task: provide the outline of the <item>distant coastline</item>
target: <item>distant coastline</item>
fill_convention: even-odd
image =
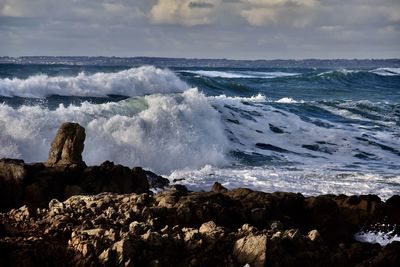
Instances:
[[[0,64],[41,64],[80,65],[103,66],[129,66],[133,67],[145,65],[152,65],[160,67],[199,67],[255,68],[337,68],[358,68],[362,69],[371,68],[381,65],[387,67],[400,67],[400,58],[386,59],[266,59],[250,60],[222,59],[177,58],[151,57],[119,57],[91,56],[26,56],[16,57],[0,56]]]

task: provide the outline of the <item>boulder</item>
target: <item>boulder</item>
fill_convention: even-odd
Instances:
[[[84,141],[86,136],[84,128],[76,123],[72,123],[68,122],[62,124],[58,130],[56,136],[53,141],[50,148],[49,155],[48,159],[46,163],[47,166],[67,165],[76,164],[82,164],[82,154],[84,147]]]
[[[233,252],[234,257],[238,263],[242,266],[248,264],[253,267],[261,267],[265,266],[266,261],[267,239],[267,235],[262,234],[260,235],[249,235],[242,238],[236,241],[234,245]]]

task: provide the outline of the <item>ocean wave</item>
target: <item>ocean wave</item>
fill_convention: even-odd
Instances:
[[[363,74],[369,74],[367,73],[383,76],[396,76],[400,75],[400,68],[396,68],[382,67],[383,68],[379,68],[371,70],[366,70],[346,69],[341,69],[326,71],[318,74],[317,76],[323,76],[342,75]]]
[[[25,79],[13,78],[8,78],[0,79],[0,96],[10,97],[19,96],[17,97],[40,98],[51,95],[74,96],[85,96],[104,97],[108,95],[136,96],[140,96],[157,93],[161,93],[182,92],[189,88],[187,84],[182,81],[171,71],[167,69],[162,69],[151,66],[141,66],[143,67],[133,68],[117,72],[109,73],[100,72],[93,74],[80,73],[76,76],[58,76],[52,77],[45,74],[40,74],[31,76]]]
[[[337,74],[347,75],[350,74],[359,73],[363,71],[359,70],[343,69],[338,69],[336,70],[332,70],[323,72],[318,74],[317,76],[329,76]]]
[[[57,129],[62,122],[69,121],[77,122],[86,128],[86,138],[83,159],[89,164],[98,164],[106,160],[112,161],[129,166],[142,166],[162,174],[166,174],[173,170],[185,168],[198,168],[207,164],[224,164],[228,147],[228,141],[226,137],[219,113],[210,105],[206,97],[195,89],[190,89],[182,93],[165,95],[152,95],[134,98],[116,103],[109,103],[97,105],[85,102],[80,105],[60,106],[54,110],[39,106],[22,106],[16,109],[4,104],[0,104],[0,157],[22,158],[28,162],[46,161],[51,141]]]
[[[196,74],[201,76],[215,78],[232,78],[230,79],[237,78],[252,78],[269,79],[283,77],[297,76],[300,73],[276,72],[271,72],[249,71],[212,71],[200,70],[194,71],[189,70],[185,70],[180,72]]]
[[[400,74],[400,68],[379,68],[375,69],[370,71],[370,72],[378,75],[385,76],[399,76]]]

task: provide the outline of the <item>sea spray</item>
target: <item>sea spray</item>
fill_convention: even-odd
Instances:
[[[0,142],[3,147],[0,151],[0,157],[22,158],[28,162],[42,161],[46,159],[49,145],[57,127],[64,121],[76,121],[86,128],[87,136],[83,158],[89,164],[98,164],[106,160],[111,160],[129,166],[142,166],[161,173],[167,173],[175,169],[188,168],[196,168],[209,164],[220,164],[224,163],[228,143],[219,114],[208,102],[206,97],[196,89],[192,89],[180,94],[160,95],[156,94],[142,98],[130,99],[117,103],[111,103],[96,105],[85,102],[78,106],[72,105],[68,106],[60,105],[57,109],[53,110],[38,106],[23,106],[16,109],[4,104],[0,106]]]

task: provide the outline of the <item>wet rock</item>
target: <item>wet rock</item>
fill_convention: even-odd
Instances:
[[[82,158],[82,154],[84,147],[84,141],[86,136],[84,128],[76,123],[72,123],[68,122],[62,124],[59,128],[57,132],[56,136],[53,141],[49,153],[49,157],[46,163],[47,166],[49,166],[79,164],[83,164]]]

